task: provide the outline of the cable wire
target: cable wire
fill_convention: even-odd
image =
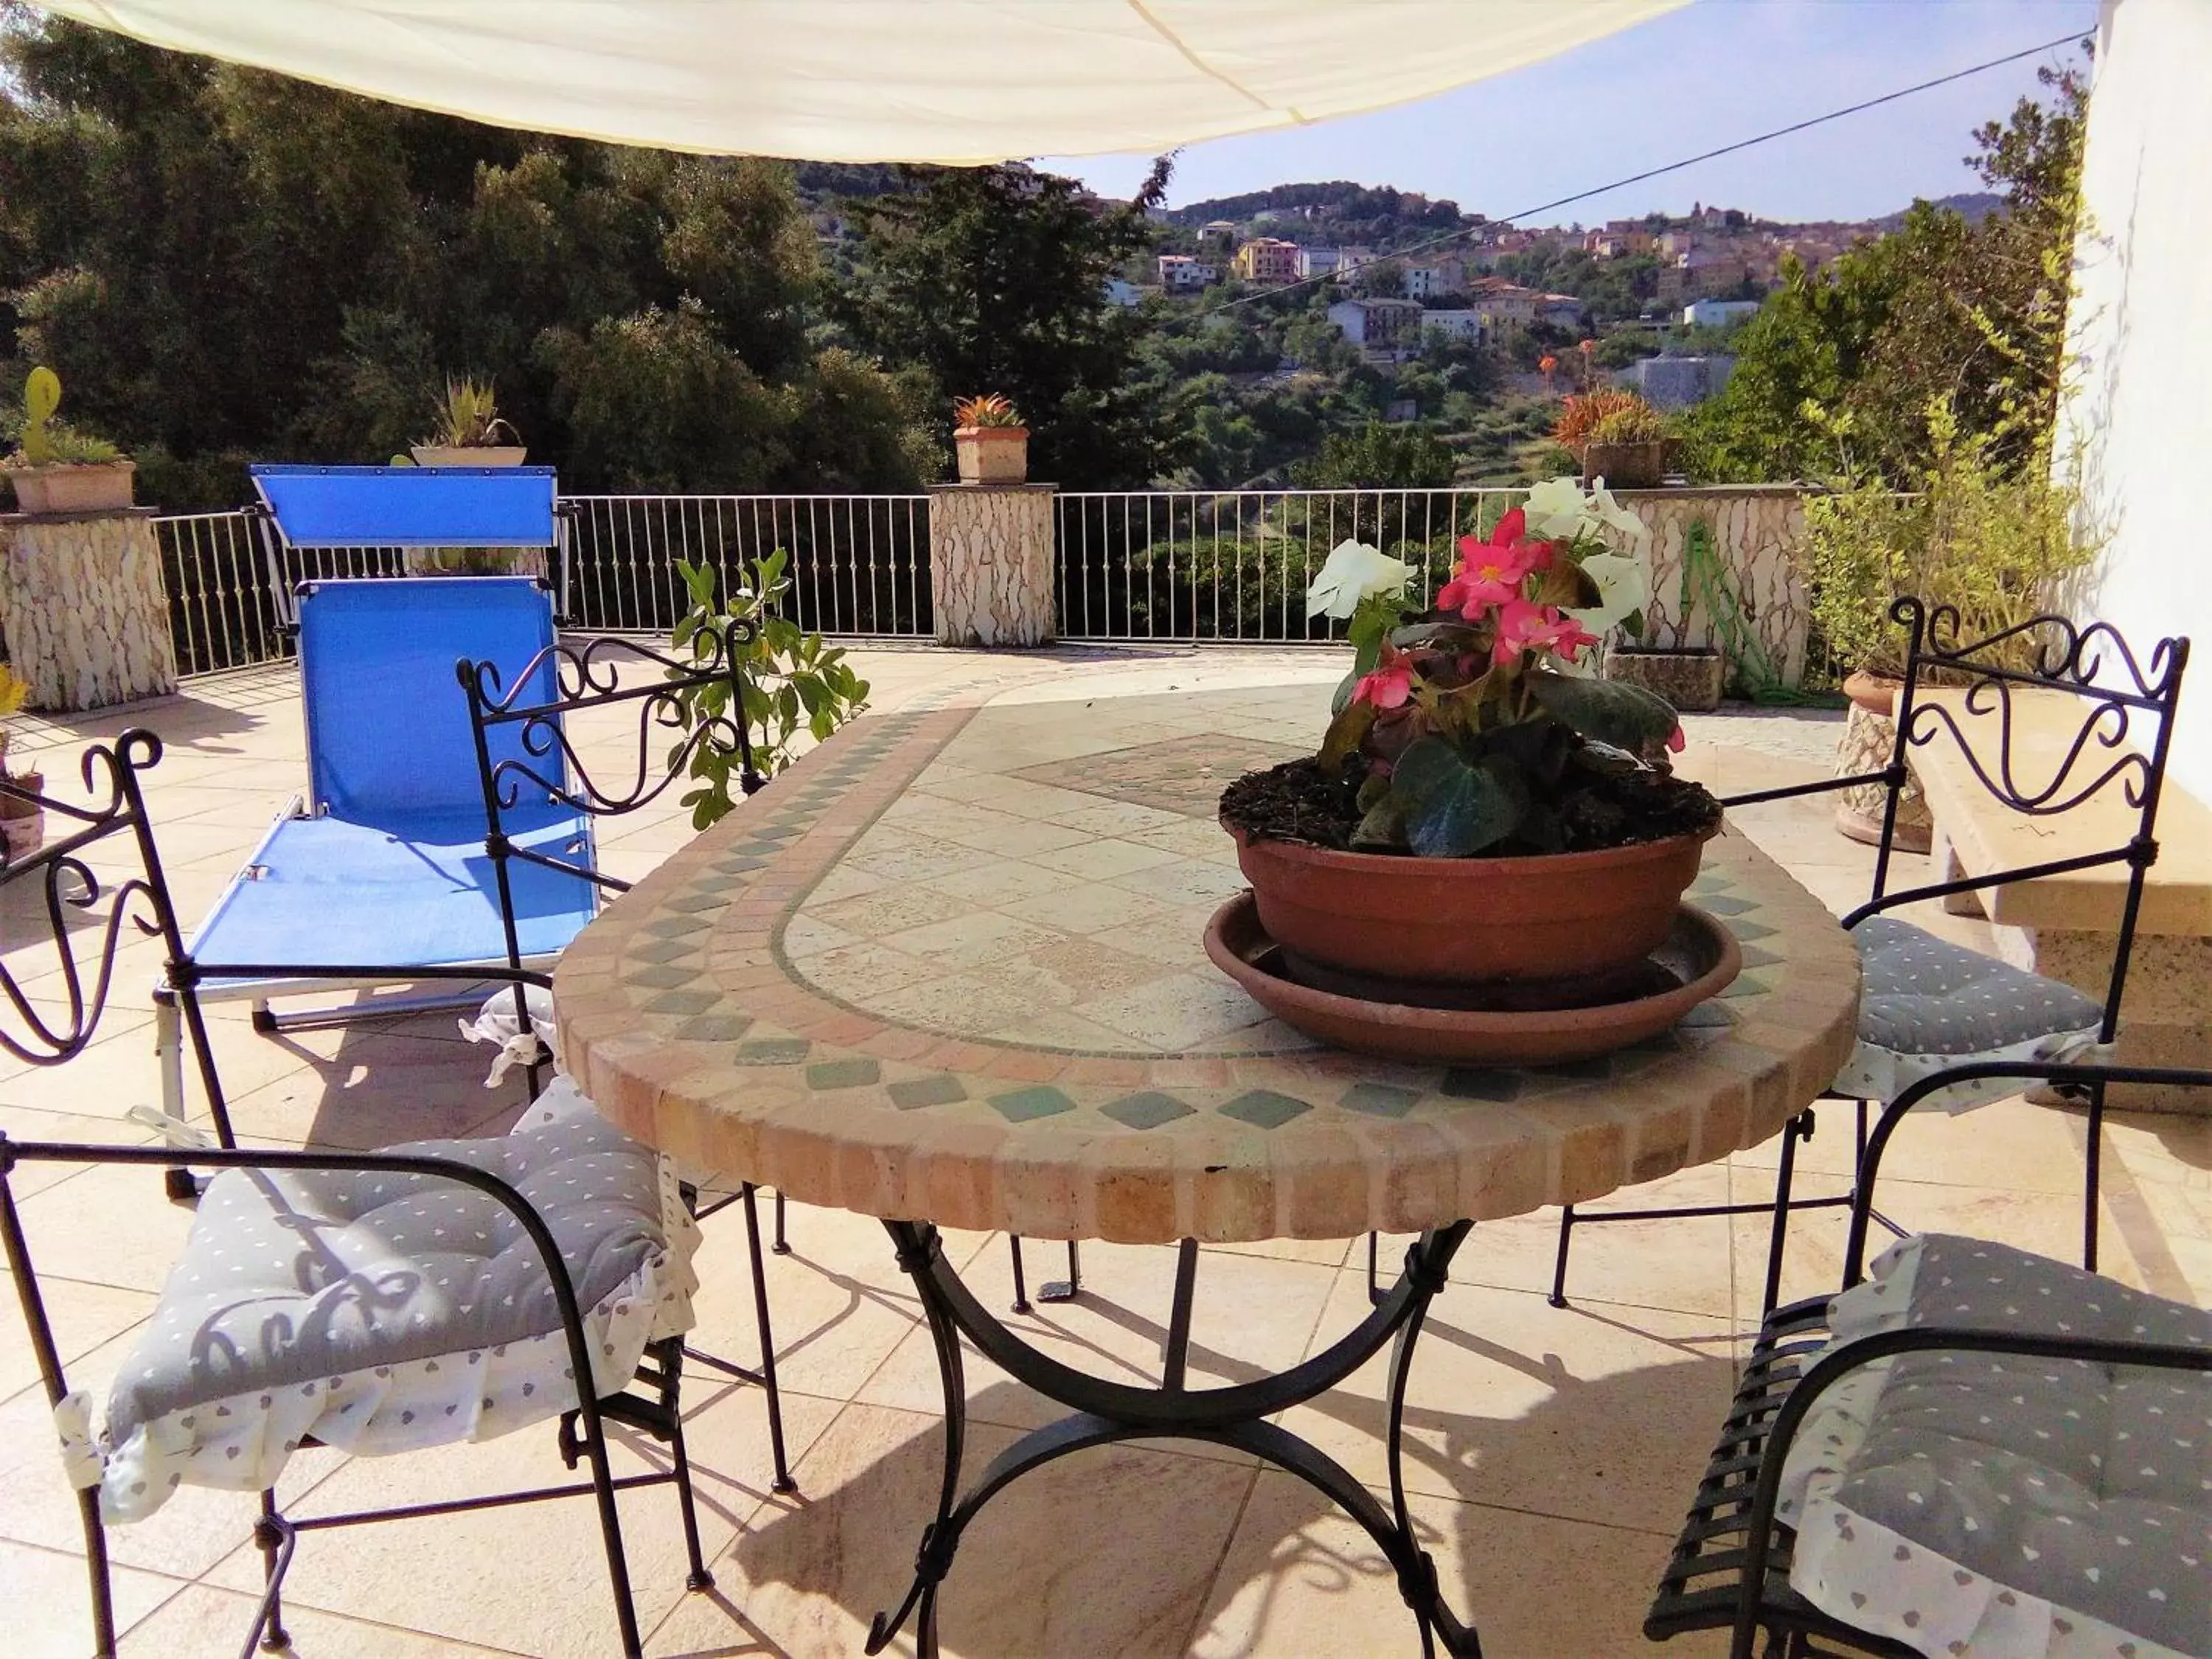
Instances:
[[[1499,224],[1510,225],[1539,213],[1547,212],[1815,127],[2070,44],[2081,38],[2078,30],[2057,38],[1928,80],[1596,186],[1421,241],[1377,257],[1376,264],[1400,259],[1468,239]],[[1196,313],[1201,319],[1254,301],[1331,280],[1335,273],[1320,273],[1220,301]]]

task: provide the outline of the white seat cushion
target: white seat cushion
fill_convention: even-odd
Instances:
[[[2160,1659],[2212,1653],[2212,1375],[1936,1350],[1877,1361],[1832,1385],[1808,1414],[1785,1464],[1780,1517],[1798,1529],[1790,1582],[1814,1605],[1856,1627],[1935,1655]],[[1936,1325],[2212,1347],[2212,1315],[2028,1253],[1974,1239],[1931,1234],[1902,1242],[1875,1262],[1870,1279],[1831,1303],[1832,1346],[1884,1329]]]
[[[2023,970],[1887,915],[1867,917],[1851,933],[1861,953],[1863,982],[1856,1047],[1832,1087],[1837,1093],[1863,1099],[1893,1101],[1914,1083],[1946,1069],[1975,1061],[2010,1060],[2083,1060],[2098,1055],[2102,1006],[2070,986]],[[2021,1079],[1993,1079],[1948,1085],[1928,1097],[1930,1103],[1955,1112],[2019,1093],[2027,1084]]]
[[[181,1482],[252,1491],[273,1484],[290,1452],[308,1437],[355,1453],[381,1453],[502,1434],[574,1407],[578,1397],[551,1279],[518,1218],[486,1194],[446,1180],[392,1174],[228,1170],[214,1179],[148,1328],[116,1378],[108,1401],[102,1509],[117,1521],[149,1514]],[[584,1316],[598,1397],[625,1386],[649,1341],[689,1329],[696,1232],[665,1159],[607,1124],[571,1082],[557,1079],[504,1138],[415,1142],[387,1150],[450,1158],[502,1177],[535,1206],[558,1245]]]

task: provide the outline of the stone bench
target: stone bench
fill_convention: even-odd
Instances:
[[[2212,811],[2167,776],[2155,830],[2160,855],[2148,874],[2125,990],[2118,1058],[2133,1065],[2203,1066],[2212,1054]],[[1942,880],[1981,875],[2119,847],[2133,835],[2138,816],[2117,781],[2064,813],[2039,817],[2021,813],[1998,799],[1976,776],[1955,742],[1940,736],[1912,755],[1936,824],[1931,857]],[[2106,991],[2126,893],[2129,867],[2118,864],[1999,886],[1946,901],[1954,912],[1986,915],[2003,959],[2100,997]],[[2056,774],[2089,709],[2082,700],[2058,692],[2014,696],[2013,772],[2024,789],[2039,788]],[[2201,1091],[2114,1088],[2110,1100],[2136,1109],[2206,1113]],[[2075,763],[2073,778],[2086,784],[2119,756],[2093,740]],[[1985,764],[1991,762],[1996,717],[1972,718],[1959,716]],[[1956,707],[1963,692],[1929,689],[1922,696]]]

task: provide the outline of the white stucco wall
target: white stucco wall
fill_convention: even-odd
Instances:
[[[2134,644],[2177,634],[2192,636],[2194,654],[2176,734],[2170,775],[2200,800],[2212,802],[2212,0],[2103,0],[2084,162],[2084,225],[2078,240],[2071,329],[2075,361],[2060,427],[2084,483],[2084,520],[2110,538],[2077,611],[2112,623]]]

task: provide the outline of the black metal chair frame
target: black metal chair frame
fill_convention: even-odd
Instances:
[[[1844,1375],[1880,1359],[1912,1351],[1979,1352],[2212,1372],[2212,1352],[2202,1347],[2050,1336],[2033,1333],[1933,1324],[1884,1332],[1827,1351],[1829,1297],[1823,1295],[1773,1310],[1762,1330],[1645,1623],[1645,1636],[1658,1642],[1690,1630],[1730,1628],[1732,1659],[1751,1659],[1762,1631],[1776,1659],[1846,1649],[1888,1659],[1912,1659],[1917,1651],[1864,1632],[1816,1608],[1788,1583],[1795,1530],[1776,1521],[1786,1453],[1802,1422],[1821,1393]],[[1975,1062],[1919,1080],[1885,1107],[1869,1134],[1857,1175],[1842,1283],[1844,1290],[1861,1282],[1880,1161],[1898,1124],[1923,1100],[1951,1083],[2002,1078],[2068,1087],[2094,1097],[2112,1083],[2212,1089],[2212,1070],[2023,1061]],[[2094,1208],[2097,1180],[2091,1171],[2087,1194]]]
[[[496,664],[460,659],[455,671],[468,702],[487,823],[486,851],[494,870],[511,976],[520,974],[522,957],[510,865],[516,859],[588,881],[603,892],[624,893],[631,884],[600,872],[592,860],[561,857],[516,843],[506,831],[506,815],[520,805],[526,791],[595,818],[635,811],[655,801],[683,776],[693,755],[708,744],[735,758],[741,790],[749,797],[768,782],[753,761],[740,648],[758,635],[755,623],[724,617],[692,635],[690,659],[678,659],[618,635],[545,647],[504,686]],[[701,1221],[735,1203],[743,1210],[760,1353],[757,1365],[745,1366],[694,1347],[684,1351],[696,1363],[763,1389],[766,1400],[775,1492],[796,1490],[788,1467],[755,1183],[741,1182],[736,1191],[700,1204],[696,1188],[684,1191]],[[605,788],[584,764],[565,729],[566,717],[579,711],[635,704],[638,723],[635,775],[623,788]],[[513,726],[522,753],[494,760],[492,733]],[[775,1194],[774,1251],[787,1255],[783,1194]],[[532,1030],[523,982],[517,978],[514,995],[518,1031]],[[652,761],[655,730],[676,735],[676,742],[660,766]],[[713,691],[726,699],[722,710],[693,717],[694,701]],[[555,693],[548,701],[523,700],[550,671]],[[649,671],[623,684],[624,665]],[[530,1072],[533,1094],[540,1081],[538,1065]]]
[[[240,972],[236,964],[211,968],[186,957],[138,779],[162,754],[158,736],[137,727],[85,753],[82,773],[96,801],[82,807],[0,781],[0,792],[33,799],[76,829],[0,871],[0,890],[18,881],[37,881],[60,961],[70,1018],[58,1026],[40,1014],[1,963],[0,988],[13,1020],[0,1025],[0,1048],[36,1066],[59,1067],[90,1044],[106,1003],[124,926],[161,938],[220,1136],[218,1147],[120,1146],[14,1139],[0,1132],[0,1237],[50,1405],[58,1406],[70,1391],[19,1215],[11,1178],[19,1164],[39,1163],[163,1167],[172,1198],[196,1197],[198,1184],[180,1159],[208,1168],[395,1173],[449,1179],[484,1193],[514,1215],[547,1267],[576,1376],[590,1378],[591,1346],[557,1243],[530,1202],[503,1179],[459,1161],[428,1155],[237,1149],[194,988],[201,974]],[[268,1489],[252,1534],[264,1558],[265,1589],[242,1652],[286,1648],[280,1593],[298,1534],[383,1520],[413,1519],[573,1496],[594,1496],[625,1655],[642,1652],[614,1494],[620,1490],[665,1483],[677,1486],[690,1559],[689,1588],[712,1586],[701,1549],[679,1401],[684,1348],[674,1338],[652,1345],[636,1377],[654,1392],[650,1398],[622,1389],[601,1400],[580,1386],[578,1404],[559,1418],[559,1449],[572,1470],[580,1456],[590,1463],[589,1482],[379,1510],[305,1517],[286,1516]],[[95,1490],[79,1491],[97,1654],[112,1656],[117,1640],[104,1525]],[[616,1479],[609,1463],[605,1425],[611,1420],[643,1431],[671,1447],[668,1469]],[[143,871],[105,888],[86,857],[100,842],[131,834]],[[109,914],[93,923],[96,952],[88,969],[70,941],[70,913],[91,915],[105,898]],[[467,969],[437,977],[507,977],[497,969]]]
[[[2117,1034],[2145,881],[2159,852],[2154,830],[2189,643],[2185,637],[2159,641],[2144,667],[2111,625],[2042,615],[1981,640],[1960,644],[1958,611],[1907,596],[1894,601],[1889,615],[1907,634],[1905,673],[1894,709],[1896,736],[1889,764],[1879,770],[1730,796],[1723,805],[1737,808],[1878,784],[1885,793],[1870,898],[1841,918],[1844,929],[1901,905],[2114,865],[2126,865],[2129,873],[2100,1026],[2100,1042],[2109,1046]],[[1948,734],[1977,781],[2003,805],[2028,817],[2056,817],[2118,783],[2135,815],[2134,832],[2122,845],[1978,876],[1925,883],[1892,892],[1888,884],[1899,803],[1908,779],[1907,755]],[[1772,1312],[1779,1299],[1789,1217],[1799,1210],[1853,1206],[1857,1192],[1798,1197],[1793,1192],[1796,1146],[1814,1137],[1814,1111],[1810,1107],[1784,1128],[1773,1201],[1584,1211],[1570,1205],[1562,1211],[1551,1304],[1566,1307],[1565,1279],[1574,1228],[1608,1222],[1770,1213],[1772,1218],[1761,1313]],[[2053,776],[2039,783],[2020,779],[2014,769],[2013,688],[2071,694],[2089,706]],[[2098,1237],[2097,1195],[2106,1089],[2102,1080],[2081,1085],[2087,1109],[2087,1194],[2084,1222],[2083,1266],[2095,1268]],[[1963,711],[1969,719],[1997,720],[1994,755],[1981,755],[1948,702],[1919,701],[1932,675],[1934,684],[1964,687]],[[1854,1104],[1858,1160],[1869,1150],[1868,1101],[1827,1092],[1820,1097]],[[2148,753],[2128,747],[2131,722],[2138,715],[2156,723]],[[2001,658],[2022,641],[2035,647],[2033,670],[2008,667]],[[1894,1234],[1904,1231],[1877,1212],[1874,1218]],[[2084,782],[2076,775],[2102,766]]]

